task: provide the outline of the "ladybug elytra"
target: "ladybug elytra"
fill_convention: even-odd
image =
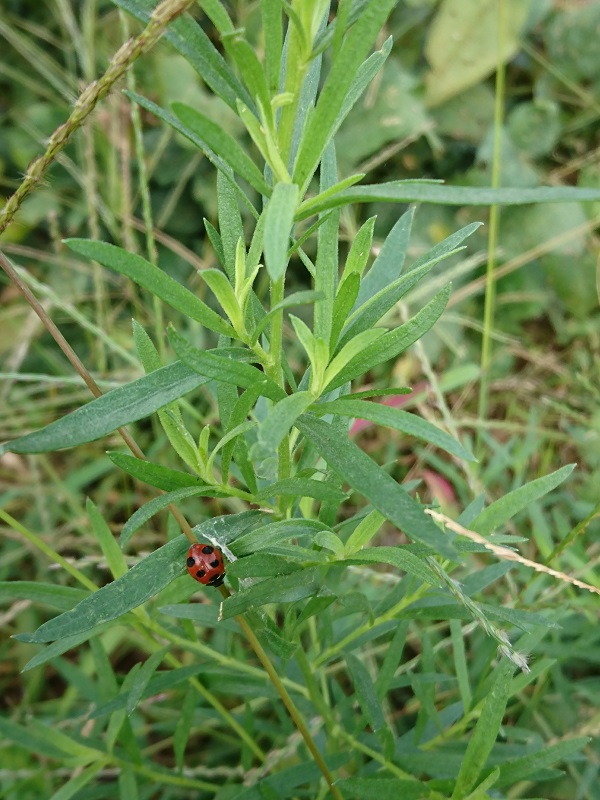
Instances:
[[[225,572],[223,557],[222,553],[216,548],[209,544],[197,543],[191,546],[188,551],[186,564],[188,572],[190,576],[204,585],[215,586],[219,586],[223,583]]]

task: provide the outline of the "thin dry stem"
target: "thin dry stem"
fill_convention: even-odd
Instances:
[[[442,523],[451,530],[470,539],[482,545],[501,559],[517,562],[538,572],[550,575],[562,581],[594,593],[600,595],[600,589],[570,576],[564,573],[528,559],[508,548],[496,545],[490,542],[484,537],[476,532],[464,527],[443,514],[427,508],[425,512],[437,521]]]

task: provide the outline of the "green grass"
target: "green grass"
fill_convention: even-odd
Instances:
[[[0,238],[0,247],[105,396],[95,401],[47,329],[6,278],[0,312],[0,440],[8,443],[0,460],[0,613],[3,628],[0,797],[88,798],[500,798],[593,799],[599,796],[597,594],[500,556],[434,522],[427,507],[532,561],[598,588],[600,336],[597,273],[599,202],[600,172],[595,134],[599,112],[598,4],[524,10],[519,3],[467,3],[343,3],[322,28],[319,2],[296,3],[287,54],[291,65],[278,129],[272,107],[282,58],[279,2],[192,5],[206,35],[183,57],[163,41],[142,56],[58,153],[50,146],[49,169]],[[51,6],[8,2],[1,24],[0,82],[7,112],[0,128],[0,190],[8,198],[70,112],[81,88],[102,75],[121,42],[143,30],[144,2],[106,4],[61,2]],[[191,581],[183,567],[188,543],[214,537],[230,560],[226,598]],[[323,91],[312,116],[294,127],[303,81],[306,93]],[[373,403],[366,429],[346,431],[358,404]],[[395,283],[402,263],[422,266],[421,282]],[[190,20],[172,25],[171,45],[190,39]],[[556,191],[563,202],[509,205]],[[311,51],[324,55],[322,81],[307,60]],[[367,399],[335,399],[348,382]],[[338,113],[357,101],[329,146]],[[116,427],[125,425],[134,456],[127,455]],[[494,78],[501,41],[510,55]],[[351,317],[356,296],[372,305]],[[274,198],[261,216],[260,191]],[[353,84],[353,69],[375,51]],[[445,186],[415,182],[422,178],[444,179]],[[387,334],[372,333],[382,315]]]

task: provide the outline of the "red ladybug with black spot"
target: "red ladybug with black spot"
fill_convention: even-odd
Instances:
[[[222,553],[216,548],[209,544],[201,543],[196,543],[191,546],[188,552],[186,564],[188,572],[190,576],[204,585],[217,587],[223,584],[225,572],[225,568]]]

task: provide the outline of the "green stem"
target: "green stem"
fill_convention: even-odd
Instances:
[[[496,262],[495,253],[498,239],[500,210],[498,205],[491,205],[490,210],[490,226],[486,275],[486,286],[484,312],[484,324],[481,359],[481,374],[479,404],[479,418],[484,420],[487,416],[489,399],[490,370],[492,357],[492,340],[496,287],[496,278],[495,274]],[[491,186],[497,189],[500,185],[502,130],[504,111],[505,83],[505,66],[503,58],[506,22],[504,0],[498,0],[498,61],[496,75],[495,96],[494,135]]]
[[[296,727],[302,736],[306,745],[329,786],[335,800],[343,800],[341,793],[334,783],[334,778],[320,753],[301,715],[282,682],[277,672],[251,628],[242,616],[237,616],[236,619],[249,643],[265,669],[288,711]],[[230,597],[227,587],[221,586],[220,591],[224,598]]]

